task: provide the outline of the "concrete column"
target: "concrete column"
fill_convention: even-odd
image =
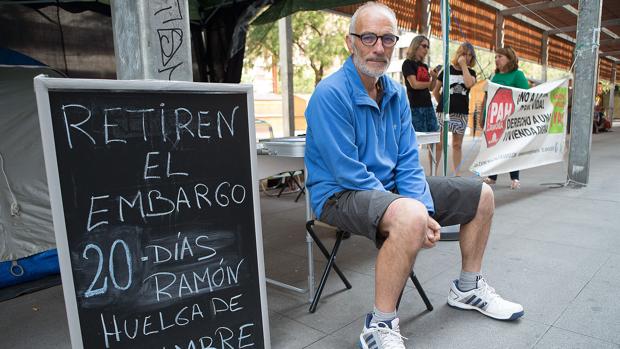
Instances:
[[[451,15],[450,14],[450,7],[449,0],[441,0],[441,19],[443,43],[443,66],[445,67],[442,82],[443,86],[449,89],[450,83],[450,63],[449,48],[450,40],[449,36]],[[437,101],[438,103],[442,103],[443,109],[443,119],[441,122],[444,126],[444,130],[448,129],[450,106],[450,93],[442,93],[442,101]],[[448,165],[448,132],[444,132],[442,141],[443,147],[443,175],[447,177]]]
[[[430,0],[421,0],[417,2],[418,6],[418,13],[420,14],[419,18],[420,22],[419,29],[419,34],[426,36],[430,41],[431,27],[430,23],[431,15]],[[431,62],[430,61],[430,56],[432,55],[427,55],[426,60],[426,64],[430,66]]]
[[[504,46],[504,16],[499,12],[501,11],[497,11],[496,14],[496,35],[495,50]]]
[[[431,29],[430,21],[431,17],[430,0],[419,0],[418,3],[419,18],[420,22],[419,30],[419,34],[425,35],[426,37],[430,37]]]
[[[295,128],[294,121],[294,103],[292,49],[292,25],[291,16],[288,16],[279,20],[278,25],[279,30],[280,74],[282,86],[281,90],[282,100],[283,130],[284,136],[293,136]]]
[[[541,78],[542,82],[546,82],[547,80],[548,55],[549,49],[549,36],[547,32],[543,32],[542,42],[541,55],[541,61],[542,67]]]
[[[110,4],[112,17],[116,63],[117,79],[148,79],[193,81],[188,0],[112,0]]]
[[[579,0],[579,11],[577,27],[576,49],[575,60],[575,78],[571,124],[571,136],[568,169],[568,184],[574,184],[578,186],[588,185],[594,102],[598,73],[598,45],[600,33],[602,0]]]
[[[614,104],[615,94],[616,78],[617,66],[617,62],[614,61],[612,64],[611,76],[610,95],[608,109],[608,115],[610,122],[613,122],[614,112]]]

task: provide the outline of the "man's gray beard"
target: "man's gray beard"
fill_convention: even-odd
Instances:
[[[354,48],[353,59],[354,64],[357,69],[363,74],[373,78],[378,78],[382,76],[387,70],[389,66],[390,60],[388,58],[386,63],[385,68],[381,69],[381,71],[374,71],[370,69],[360,57],[357,53],[357,49]]]

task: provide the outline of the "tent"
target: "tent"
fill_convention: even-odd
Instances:
[[[0,289],[57,274],[59,270],[45,170],[35,96],[33,85],[33,77],[40,74],[58,77],[63,75],[31,58],[14,51],[0,48]],[[0,299],[8,296],[0,294]]]

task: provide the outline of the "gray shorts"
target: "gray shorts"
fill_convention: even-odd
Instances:
[[[371,190],[369,191],[345,191],[337,193],[328,199],[323,208],[320,220],[350,233],[367,237],[375,242],[379,247],[383,242],[384,238],[378,232],[378,226],[383,215],[388,207],[394,200],[405,197],[396,193]],[[440,225],[445,226],[468,223],[475,217],[481,193],[482,183],[479,179],[463,177],[426,177],[434,204],[435,212],[432,216]]]

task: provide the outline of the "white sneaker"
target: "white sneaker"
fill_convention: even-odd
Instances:
[[[372,314],[367,314],[364,327],[360,336],[359,346],[363,349],[405,349],[403,339],[407,339],[400,334],[399,325],[399,319],[396,318],[389,322],[383,322],[371,323]]]
[[[500,320],[515,320],[524,315],[524,308],[519,304],[508,301],[499,296],[493,288],[489,286],[483,278],[477,280],[477,288],[466,292],[460,291],[457,286],[459,280],[454,280],[451,286],[448,298],[448,305],[467,310],[476,310],[487,316]]]

